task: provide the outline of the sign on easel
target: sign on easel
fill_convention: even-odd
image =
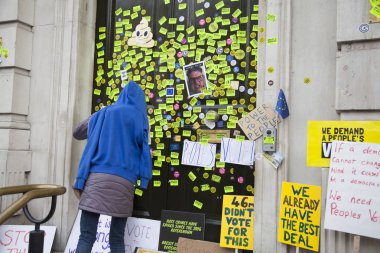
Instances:
[[[254,210],[254,196],[227,195],[223,195],[223,201],[221,230],[220,241],[220,246],[222,247],[238,249],[253,250],[253,242]]]
[[[178,241],[179,237],[202,240],[204,239],[205,221],[205,214],[185,212],[166,210],[162,210],[161,215],[161,224],[159,244],[159,250],[171,253],[176,253],[177,249]]]
[[[125,253],[133,253],[137,247],[143,247],[154,250],[158,250],[158,243],[160,227],[160,221],[148,219],[129,217],[126,224],[124,240],[125,244]],[[97,237],[92,249],[92,253],[99,252],[103,252],[107,250],[109,251],[109,233],[111,222],[111,216],[101,215],[98,222]],[[80,233],[80,223],[81,211],[79,211],[75,221],[66,246],[64,253],[75,253]]]
[[[333,142],[328,182],[325,221],[324,228],[380,239],[380,144],[336,141],[338,142]]]
[[[278,237],[278,241],[287,244],[315,251],[319,251],[320,224],[321,202],[321,187],[317,186],[295,183],[287,182],[283,182],[282,185],[279,222]]]
[[[18,253],[28,252],[29,244],[29,233],[35,230],[35,226],[31,225],[0,225],[0,252]],[[51,250],[56,230],[56,226],[41,226],[41,230],[45,231],[44,243],[43,252],[46,253],[51,252]]]

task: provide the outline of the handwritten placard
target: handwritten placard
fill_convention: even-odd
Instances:
[[[253,141],[247,141],[245,140],[241,141],[231,138],[222,138],[221,145],[221,157],[220,161],[223,162],[236,164],[247,165],[253,165],[254,161],[254,156],[255,142]]]
[[[261,136],[266,128],[276,127],[276,125],[280,122],[280,118],[276,114],[274,110],[264,105],[257,108],[249,113],[238,121],[239,126],[240,126],[247,137],[251,140],[255,140]]]
[[[216,144],[210,144],[206,143],[206,144],[199,142],[194,142],[186,140],[185,140],[183,144],[183,150],[181,164],[202,167],[213,167],[215,164],[216,148]]]
[[[326,229],[330,229],[380,239],[380,144],[350,142],[334,141],[332,145],[332,151],[331,155],[327,194],[325,221],[324,225]]]
[[[205,215],[200,213],[181,212],[177,211],[166,210],[162,210],[161,215],[161,226],[159,244],[159,250],[171,253],[176,253],[177,249],[178,241],[179,237],[202,240],[204,239],[205,221]]]
[[[0,252],[7,252],[11,253],[28,252],[29,244],[29,232],[35,230],[35,226],[31,225],[0,225]],[[56,226],[41,226],[41,230],[45,231],[43,251],[45,253],[51,252],[51,250],[56,230]]]
[[[339,141],[361,142],[380,143],[380,121],[309,121],[308,124],[307,151],[307,166],[324,167],[329,167],[331,151],[331,145],[334,140]]]
[[[126,224],[124,241],[125,243],[125,253],[134,253],[136,247],[142,247],[154,250],[158,250],[158,244],[160,229],[160,221],[154,220],[131,217],[129,217]],[[109,241],[109,233],[111,222],[111,216],[100,215],[97,232],[97,236],[91,252],[93,253],[100,252],[107,252],[110,250]],[[75,221],[64,252],[67,253],[75,253],[80,233],[80,223],[81,211],[79,211]]]
[[[254,204],[254,197],[252,196],[228,195],[224,195],[223,198],[222,219],[220,241],[220,246],[228,248],[240,249],[253,250],[253,246]]]
[[[315,251],[319,251],[320,224],[321,202],[321,186],[316,186],[287,182],[283,182],[282,185],[279,222],[278,237],[278,241],[287,244]]]

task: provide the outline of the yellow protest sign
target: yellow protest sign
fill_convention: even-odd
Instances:
[[[223,208],[221,229],[220,244],[221,247],[240,249],[253,250],[253,245],[254,203],[254,196],[223,195]]]
[[[278,241],[295,246],[315,251],[319,250],[320,225],[321,195],[321,186],[316,186],[287,182],[283,182],[282,185],[279,222],[278,237]]]
[[[309,121],[308,124],[307,157],[307,166],[324,167],[329,167],[332,143],[333,140],[357,142],[363,142],[380,143],[380,121]]]

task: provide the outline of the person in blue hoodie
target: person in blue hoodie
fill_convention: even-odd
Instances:
[[[93,115],[87,120],[81,123],[74,133],[74,138],[81,139],[89,138],[80,162],[76,179],[73,189],[80,192],[80,200],[79,207],[82,211],[80,226],[80,235],[77,247],[76,253],[90,253],[96,238],[97,227],[100,214],[112,216],[109,238],[110,249],[112,253],[125,253],[124,234],[127,218],[132,215],[133,207],[134,187],[140,179],[140,187],[146,189],[152,176],[152,164],[149,145],[149,126],[144,92],[135,82],[131,80],[121,92],[116,102],[112,105],[104,107]]]

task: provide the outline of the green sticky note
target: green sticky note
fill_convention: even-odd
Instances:
[[[170,187],[171,186],[178,186],[179,185],[179,181],[177,180],[169,180]]]
[[[214,174],[213,174],[211,178],[211,180],[215,182],[220,183],[221,178],[222,177]]]
[[[232,129],[236,128],[236,123],[232,122],[227,122],[227,128]]]
[[[234,13],[231,15],[235,18],[236,18],[240,16],[242,12],[241,11],[240,9],[236,9]]]
[[[179,165],[179,159],[172,159],[171,161],[171,165],[175,166]]]
[[[188,177],[189,177],[191,181],[193,181],[197,178],[195,174],[191,171],[188,173]]]
[[[224,1],[223,0],[221,1],[216,4],[215,3],[215,8],[218,10],[223,7],[224,7]]]
[[[200,113],[201,111],[201,107],[200,106],[197,106],[193,107],[193,112],[196,113]]]
[[[234,191],[234,190],[233,186],[225,186],[224,188],[224,192],[227,193],[233,193]]]
[[[191,111],[184,111],[183,113],[183,117],[186,118],[190,117],[191,115]]]
[[[217,161],[216,163],[216,167],[219,168],[224,168],[225,167],[225,163],[223,162]]]
[[[210,185],[208,184],[204,184],[202,185],[201,186],[201,191],[205,191],[210,190]]]
[[[191,135],[191,130],[183,130],[183,131],[182,135],[186,137],[192,136]]]
[[[168,23],[171,24],[176,24],[177,22],[177,18],[169,18],[169,19]]]
[[[115,13],[117,16],[121,14],[122,12],[122,8],[120,8],[116,10]]]
[[[153,182],[153,186],[156,187],[160,187],[161,185],[161,181],[159,180],[154,180]]]
[[[106,38],[106,34],[104,33],[100,34],[99,35],[99,40],[102,40]]]
[[[248,23],[248,16],[243,16],[245,17],[240,17],[240,22],[241,24],[245,24]]]
[[[137,12],[141,10],[141,5],[135,5],[137,6],[133,6],[133,12]]]
[[[234,138],[238,141],[244,141],[245,139],[245,137],[241,135],[238,135]]]
[[[134,13],[131,15],[131,19],[136,19],[138,17],[138,13]]]
[[[197,120],[198,116],[199,115],[193,114],[190,119],[191,122],[193,123]]]
[[[275,142],[275,138],[272,136],[264,136],[263,139],[263,143],[266,144],[274,144]]]
[[[167,20],[168,19],[164,16],[158,21],[160,25],[163,25]]]
[[[214,106],[215,105],[215,101],[213,100],[206,100],[206,105],[209,106]]]
[[[160,27],[159,33],[164,34],[162,35],[166,35],[168,31],[166,28],[162,27]]]
[[[158,170],[152,170],[152,175],[155,176],[160,176],[161,173],[160,172],[162,171]]]
[[[274,22],[276,21],[276,16],[272,14],[267,13],[269,14],[266,15],[266,19],[269,21]]]
[[[179,157],[179,152],[174,152],[172,151],[170,155],[171,158],[178,159]]]
[[[198,101],[197,98],[193,97],[190,101],[190,105],[194,106],[197,102]]]
[[[100,95],[101,94],[101,90],[98,89],[94,89],[93,94],[98,95]]]
[[[267,40],[267,44],[272,45],[278,44],[278,39],[276,38],[268,38]]]
[[[187,5],[186,3],[180,3],[178,7],[180,9],[178,10],[182,10],[186,9]]]
[[[106,27],[99,27],[99,32],[103,32],[102,33],[106,32]]]
[[[165,5],[170,4],[170,0],[164,0]]]
[[[123,16],[129,16],[130,14],[130,10],[127,10],[123,11]]]
[[[258,10],[259,12],[259,5],[254,5],[253,7],[253,11],[257,12]]]
[[[230,14],[230,8],[223,8],[221,12],[221,13],[225,15],[226,14]]]
[[[187,34],[189,34],[193,33],[195,29],[193,25],[189,27],[186,29]]]
[[[135,195],[142,196],[143,195],[143,191],[140,189],[136,188],[135,191]]]
[[[219,103],[220,105],[224,105],[228,104],[228,98],[221,98],[220,100],[219,98]]]
[[[202,209],[203,203],[197,200],[195,200],[193,204],[193,206],[194,206],[199,209]]]
[[[204,9],[202,9],[204,8],[200,9],[195,12],[196,16],[197,17],[198,17],[204,14]]]
[[[156,145],[157,149],[161,150],[159,149],[163,150],[165,148],[165,144],[163,143],[157,143],[157,147]]]

